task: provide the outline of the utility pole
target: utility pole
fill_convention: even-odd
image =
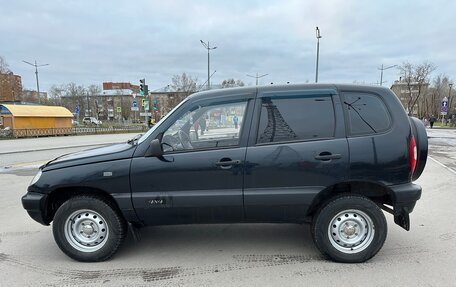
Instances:
[[[36,59],[34,64],[33,64],[24,60],[23,61],[23,62],[30,65],[35,67],[36,83],[37,87],[37,91],[38,99],[39,103],[41,103],[40,96],[39,84],[38,73],[38,67],[46,66],[50,64],[44,64],[38,65]]]
[[[452,103],[452,99],[451,95],[453,83],[449,83],[449,88],[448,103],[448,111],[450,114],[450,111]]]
[[[384,67],[383,63],[381,66],[382,67],[377,69],[380,70],[381,70],[380,86],[382,86],[383,82],[383,71],[388,69],[396,67],[398,65],[387,66],[389,67]]]
[[[256,86],[258,86],[258,79],[264,77],[268,75],[269,74],[264,74],[259,76],[257,71],[256,76],[250,75],[247,74],[248,77],[251,77],[256,79]]]
[[[211,89],[210,88],[210,54],[210,50],[213,50],[217,48],[216,46],[214,47],[210,47],[210,45],[209,40],[206,44],[204,41],[200,40],[201,44],[203,45],[206,50],[207,48],[208,63],[207,76],[208,74],[207,85],[207,90]]]
[[[315,83],[318,83],[318,76],[319,60],[319,39],[323,37],[320,35],[320,31],[318,27],[316,27],[316,32],[317,44],[317,48],[316,65],[316,70]]]
[[[90,117],[91,115],[90,107],[89,98],[89,93],[87,90],[86,94],[87,108],[85,111],[85,117]]]

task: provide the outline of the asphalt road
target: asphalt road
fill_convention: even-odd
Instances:
[[[417,182],[423,186],[423,195],[411,216],[411,231],[407,232],[395,225],[391,216],[386,214],[389,226],[387,241],[383,248],[372,260],[362,264],[338,264],[323,259],[312,243],[308,226],[287,224],[237,224],[149,227],[141,230],[142,240],[136,243],[130,235],[121,249],[110,261],[99,263],[81,263],[71,260],[59,250],[53,239],[50,226],[42,226],[32,220],[22,208],[20,200],[36,170],[37,163],[67,152],[80,149],[75,147],[49,150],[21,152],[17,146],[15,156],[0,153],[0,220],[0,286],[75,286],[255,286],[455,286],[456,278],[456,195],[456,131],[430,131],[430,159],[423,174]],[[61,142],[60,147],[77,146],[80,137],[73,138],[65,137],[71,145]],[[120,135],[116,135],[115,140],[123,141],[133,136],[129,134],[120,140]],[[43,138],[40,144],[47,141],[52,142],[53,138]],[[97,136],[93,136],[94,144],[99,144]],[[26,147],[33,151],[33,143]]]
[[[92,135],[57,137],[47,137],[24,139],[0,140],[0,172],[5,169],[24,168],[31,168],[38,167],[42,164],[54,158],[65,154],[115,143],[124,142],[134,137],[136,133],[128,133],[124,134]]]

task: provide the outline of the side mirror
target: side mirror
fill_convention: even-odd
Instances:
[[[163,155],[163,149],[161,143],[159,139],[155,139],[151,141],[149,147],[146,152],[145,155],[145,157],[162,157]]]

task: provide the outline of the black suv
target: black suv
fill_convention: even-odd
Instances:
[[[315,244],[324,255],[338,262],[362,262],[371,258],[381,249],[387,234],[387,224],[382,209],[392,214],[396,223],[409,231],[409,216],[421,194],[421,187],[412,183],[423,171],[427,156],[427,138],[425,128],[419,120],[407,116],[400,102],[393,92],[386,88],[366,86],[324,84],[320,85],[291,85],[226,89],[203,92],[189,96],[145,134],[124,143],[66,155],[55,159],[42,166],[28,188],[28,192],[22,199],[23,206],[32,218],[46,226],[53,221],[53,233],[58,246],[70,257],[80,261],[101,261],[110,258],[120,246],[130,228],[136,236],[136,227],[151,225],[254,222],[291,223],[311,223],[311,231]]]

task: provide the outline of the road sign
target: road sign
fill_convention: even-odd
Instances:
[[[149,111],[150,107],[150,102],[147,100],[145,100],[144,103],[144,109],[145,111]]]
[[[131,111],[138,111],[139,109],[139,107],[131,107]]]
[[[121,107],[118,107],[116,108],[118,113],[121,113],[122,110]]]
[[[441,104],[441,115],[447,115],[448,109],[448,98],[446,97],[444,97]]]
[[[132,107],[136,107],[135,108],[137,107],[137,102],[135,99],[132,103]]]
[[[147,112],[148,113],[144,112],[142,112],[141,111],[140,116],[151,116],[152,114],[153,113]]]
[[[79,106],[75,106],[74,113],[79,114]]]

